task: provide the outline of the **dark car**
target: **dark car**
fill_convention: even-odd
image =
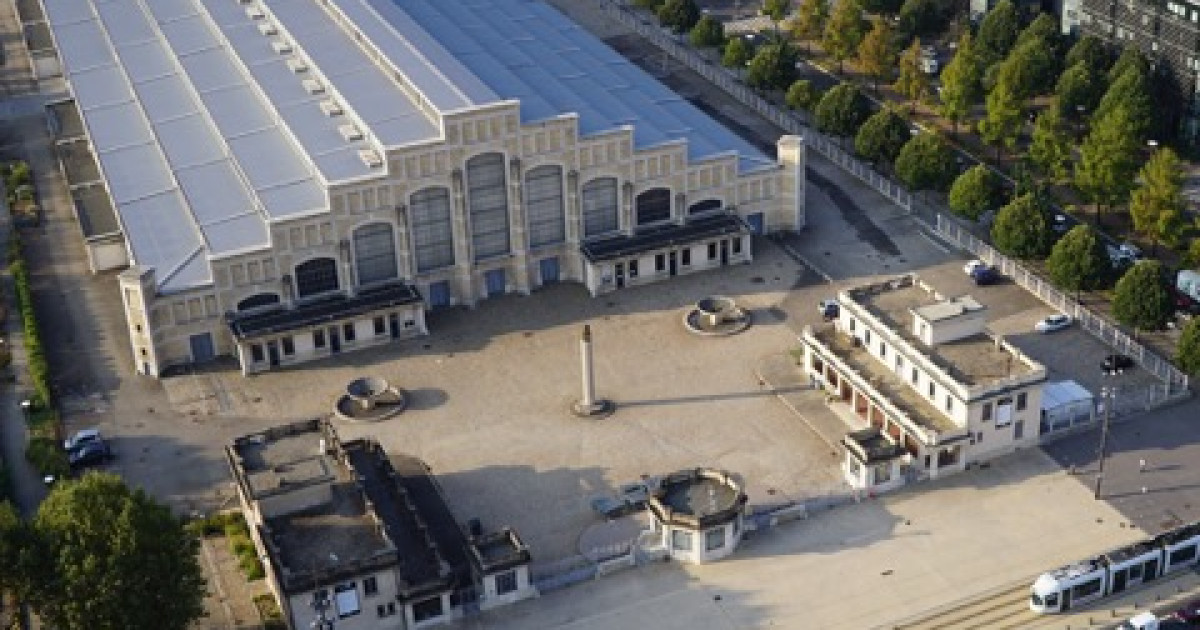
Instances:
[[[1135,364],[1134,360],[1130,356],[1122,354],[1111,354],[1106,356],[1102,363],[1102,371],[1107,374],[1114,374],[1123,372],[1124,370],[1133,368]]]
[[[1200,600],[1194,600],[1179,609],[1174,613],[1174,617],[1181,621],[1194,625],[1200,625]]]
[[[971,274],[971,276],[977,286],[981,286],[994,284],[999,280],[1000,274],[998,270],[994,267],[988,266],[976,268]]]
[[[79,469],[102,464],[108,461],[112,458],[112,453],[107,443],[100,441],[92,441],[81,445],[73,451],[69,453],[68,460],[72,469]]]

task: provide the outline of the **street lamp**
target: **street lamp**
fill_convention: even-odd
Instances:
[[[25,399],[20,402],[20,406],[22,410],[24,420],[27,425],[29,424],[30,420],[32,404],[32,400],[28,399]]]
[[[1112,412],[1112,407],[1115,402],[1118,390],[1116,386],[1105,386],[1101,388],[1101,397],[1104,407],[1104,412],[1102,420],[1101,437],[1099,448],[1099,460],[1094,499],[1100,499],[1104,470],[1104,466],[1107,455],[1107,441]]]

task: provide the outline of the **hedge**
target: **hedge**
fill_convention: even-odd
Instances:
[[[27,268],[21,250],[20,240],[14,232],[10,245],[10,255],[13,260],[10,266],[10,271],[13,277],[24,330],[24,340],[30,376],[34,390],[32,405],[35,410],[52,409],[52,402],[49,367],[45,355],[32,298],[32,291]]]

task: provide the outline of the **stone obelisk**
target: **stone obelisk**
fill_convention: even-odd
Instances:
[[[581,379],[582,397],[573,406],[574,414],[581,416],[591,416],[611,413],[614,404],[606,400],[597,400],[595,393],[595,386],[592,345],[592,337],[590,325],[585,325],[580,340]]]

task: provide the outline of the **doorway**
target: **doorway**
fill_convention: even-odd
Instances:
[[[280,354],[277,341],[272,340],[267,342],[267,348],[270,366],[275,367],[280,365]]]
[[[334,354],[340,353],[341,349],[341,345],[340,332],[337,326],[333,326],[328,329],[331,353]]]

